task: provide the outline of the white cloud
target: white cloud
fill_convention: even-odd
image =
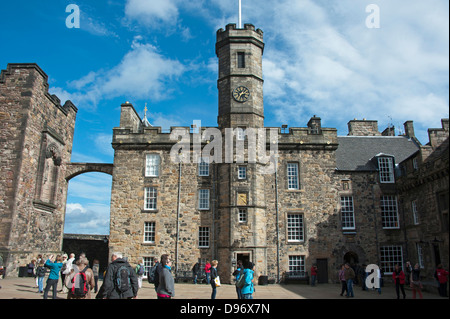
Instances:
[[[258,9],[244,12],[244,17],[263,30],[266,44],[264,55],[265,100],[267,117],[273,114],[279,122],[290,121],[286,124],[305,126],[310,116],[315,114],[344,129],[348,120],[355,118],[367,118],[386,122],[390,115],[395,122],[403,124],[408,119],[420,124],[448,116],[448,75],[449,67],[448,56],[448,1],[437,0],[429,2],[415,1],[406,4],[402,1],[377,1],[381,11],[381,29],[368,29],[364,22],[368,15],[365,11],[366,6],[374,1],[363,1],[356,3],[352,0],[345,0],[333,2],[321,0],[315,1],[306,0],[293,2],[285,0],[271,1],[271,6],[258,6],[258,2],[250,0],[245,3]],[[346,131],[339,130],[339,134],[346,135]]]
[[[109,228],[110,218],[109,205],[94,203],[83,204],[77,203],[68,203],[66,206],[66,210],[64,231],[65,233],[88,234],[109,234]]]
[[[154,0],[150,1],[146,0],[127,0],[125,8],[125,13],[126,17],[132,20],[135,20],[144,25],[149,26],[155,27],[162,23],[167,24],[176,24],[179,14],[177,6],[176,1],[172,0]]]
[[[86,200],[98,202],[102,202],[109,201],[111,195],[111,191],[112,177],[109,175],[101,173],[89,173],[80,175],[70,180],[69,184],[68,193],[68,197],[76,199],[82,198]]]
[[[99,101],[123,96],[124,98],[131,97],[134,99],[148,99],[152,101],[159,101],[171,98],[171,94],[174,90],[175,79],[180,76],[185,72],[186,68],[183,64],[176,60],[168,58],[162,55],[155,46],[149,44],[141,43],[142,37],[136,36],[132,44],[131,49],[122,59],[120,63],[109,70],[91,71],[85,76],[68,84],[68,89],[57,88],[52,88],[52,93],[58,95],[62,100],[66,100],[70,99],[78,108],[88,108],[95,109]],[[73,88],[74,92],[69,92],[70,88]]]
[[[110,205],[112,178],[108,175],[100,173],[88,173],[76,177],[70,180],[68,191],[68,202],[66,206],[65,224],[64,233],[92,234],[109,234],[110,209]]]

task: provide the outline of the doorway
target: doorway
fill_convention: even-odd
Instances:
[[[246,263],[250,261],[250,253],[237,253],[236,258],[237,256],[236,260],[240,260],[244,263],[243,264],[245,268]]]
[[[316,260],[317,270],[317,282],[320,283],[328,283],[328,260],[326,259],[318,259]]]

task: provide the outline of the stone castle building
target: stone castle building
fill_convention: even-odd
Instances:
[[[7,269],[15,269],[17,265],[26,263],[37,256],[37,252],[61,252],[67,191],[66,170],[71,158],[73,137],[77,108],[69,101],[62,105],[57,97],[48,93],[48,76],[35,64],[9,64],[7,69],[1,72],[0,81],[0,245],[0,253]]]
[[[415,138],[413,122],[405,122],[405,135],[395,136],[391,127],[379,133],[377,121],[353,120],[348,123],[348,136],[339,136],[336,129],[322,127],[320,117],[313,116],[304,127],[266,128],[264,124],[263,78],[262,61],[264,49],[263,32],[248,23],[241,30],[231,23],[217,32],[216,53],[219,61],[218,84],[218,126],[213,128],[197,126],[172,128],[168,134],[139,116],[131,103],[121,105],[120,126],[113,129],[114,164],[70,164],[70,153],[76,109],[69,101],[62,108],[56,97],[48,96],[45,75],[36,65],[9,65],[0,78],[0,117],[9,121],[1,130],[0,143],[7,145],[0,150],[2,177],[0,195],[1,240],[0,251],[11,265],[43,249],[39,244],[54,239],[47,250],[60,250],[67,183],[72,177],[87,171],[102,171],[112,175],[109,252],[120,251],[135,265],[141,257],[149,268],[154,258],[168,252],[174,261],[176,275],[189,271],[196,262],[219,260],[218,270],[223,282],[232,282],[231,274],[238,259],[255,263],[257,274],[275,282],[283,281],[287,272],[309,272],[311,265],[318,264],[318,282],[335,282],[338,266],[345,261],[355,264],[379,264],[388,275],[396,263],[403,264],[408,260],[422,263],[424,275],[431,279],[433,270],[438,261],[448,266],[448,119],[442,120],[442,129],[429,129],[430,143],[424,146]],[[28,134],[28,120],[15,134],[17,140],[26,140],[30,134],[41,143],[9,142],[8,135],[15,124],[12,112],[37,115],[40,126]],[[257,151],[269,151],[276,139],[277,152],[276,162],[252,157],[255,130],[259,133]],[[41,217],[61,231],[52,234],[55,238],[42,238]],[[53,169],[53,181],[58,183],[54,193],[42,191],[51,188],[43,176],[46,164]],[[35,164],[17,167],[17,160],[25,150],[33,155],[28,161]],[[30,82],[31,78],[41,84],[33,90],[22,89],[17,83]],[[58,115],[71,122],[50,121]],[[60,148],[46,152],[52,141]],[[226,142],[232,128],[232,149]],[[29,239],[21,238],[26,225]]]

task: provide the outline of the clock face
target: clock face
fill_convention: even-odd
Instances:
[[[243,86],[240,86],[233,90],[233,98],[238,102],[245,102],[249,99],[250,93],[249,89]]]

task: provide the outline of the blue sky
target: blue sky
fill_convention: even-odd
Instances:
[[[1,43],[0,66],[4,70],[8,63],[37,63],[49,76],[50,92],[59,96],[62,101],[71,99],[78,108],[72,158],[72,162],[113,163],[112,129],[119,125],[121,104],[129,100],[143,117],[145,102],[149,106],[148,118],[152,125],[168,129],[174,125],[188,126],[195,120],[201,120],[203,126],[217,126],[217,62],[215,54],[215,35],[217,30],[238,21],[238,0],[205,0],[193,1],[171,0],[37,0],[1,1],[0,38]],[[377,120],[381,131],[391,123],[401,130],[405,121],[414,120],[416,135],[423,144],[428,143],[427,128],[441,126],[440,119],[449,117],[449,2],[445,0],[263,0],[242,0],[243,23],[251,23],[263,30],[266,45],[263,64],[266,126],[305,126],[311,116],[321,116],[323,126],[338,128],[338,135],[347,135],[347,122],[355,118]],[[78,176],[69,183],[65,233],[109,233],[109,208],[111,176],[93,173]],[[371,13],[365,12],[368,4],[376,4],[380,10],[380,28],[368,28],[365,21]],[[76,4],[80,9],[80,28],[68,28],[66,6]]]

